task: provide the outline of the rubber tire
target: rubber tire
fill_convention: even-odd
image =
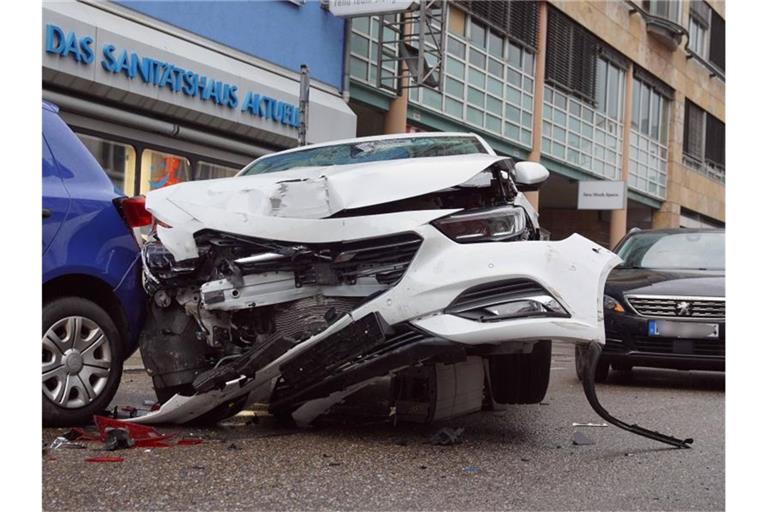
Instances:
[[[601,361],[598,361],[594,381],[597,383],[605,382],[609,373],[609,363]],[[575,364],[577,377],[579,381],[583,381],[583,376],[581,370],[582,365],[581,362],[583,356],[582,352],[585,348],[577,344],[574,348],[575,350]]]
[[[123,349],[122,338],[109,314],[92,301],[79,297],[61,297],[44,304],[42,311],[42,337],[49,327],[62,318],[69,316],[80,316],[85,317],[95,322],[106,336],[112,353],[112,361],[109,376],[105,387],[101,394],[92,402],[84,407],[73,409],[67,409],[60,407],[52,402],[43,394],[42,398],[43,426],[69,426],[91,424],[93,416],[103,414],[114,397],[121,380],[123,364]]]
[[[510,354],[489,356],[489,371],[493,398],[496,402],[504,404],[533,404],[541,402],[545,397],[549,382],[551,358],[551,340],[542,340],[535,344],[531,353],[527,354]]]

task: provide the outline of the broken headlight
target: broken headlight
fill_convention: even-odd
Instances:
[[[523,208],[515,206],[504,206],[495,208],[462,212],[435,220],[432,224],[444,234],[456,242],[465,243],[514,240],[526,232],[526,215]]]

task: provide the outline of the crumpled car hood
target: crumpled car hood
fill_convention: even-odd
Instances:
[[[465,182],[492,164],[505,158],[495,155],[474,154],[442,157],[433,157],[322,167],[304,167],[281,172],[202,181],[187,182],[150,192],[147,197],[147,208],[161,220],[165,221],[163,203],[167,201],[187,212],[187,206],[194,205],[219,210],[229,215],[246,214],[264,217],[281,217],[307,219],[318,219],[328,217],[343,210],[376,205],[442,190]]]
[[[407,231],[458,210],[434,210],[406,211],[360,217],[327,218],[341,211],[386,203],[439,191],[465,183],[493,164],[507,157],[479,154],[439,157],[430,157],[323,167],[307,167],[267,174],[182,183],[147,193],[146,207],[161,223],[157,229],[158,237],[178,261],[196,257],[198,252],[193,236],[198,230],[209,229],[267,239],[311,243],[351,240]]]

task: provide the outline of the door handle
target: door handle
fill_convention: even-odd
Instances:
[[[51,210],[47,208],[43,208],[42,211],[42,218],[44,219],[50,217],[52,214]]]

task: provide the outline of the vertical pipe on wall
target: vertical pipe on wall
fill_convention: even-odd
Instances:
[[[299,97],[300,119],[298,134],[298,145],[303,146],[307,144],[307,134],[309,110],[310,80],[308,65],[302,64],[300,68],[300,88]]]
[[[397,134],[406,132],[407,124],[407,111],[409,96],[409,91],[408,87],[410,78],[410,71],[405,63],[401,60],[398,64],[401,73],[399,94],[391,100],[389,109],[384,118],[384,134]],[[405,18],[412,15],[408,12],[404,12],[402,15],[400,38],[404,38],[410,35],[410,22]]]
[[[624,123],[623,128],[622,155],[621,168],[621,180],[628,184],[630,173],[630,147],[631,125],[633,113],[632,111],[633,63],[630,62],[625,74],[623,116]],[[610,248],[614,248],[627,232],[627,199],[624,209],[611,211],[610,224],[610,237],[609,242]]]
[[[537,49],[535,58],[533,112],[532,141],[532,146],[528,159],[534,161],[540,161],[541,157],[542,125],[543,109],[546,51],[547,29],[547,2],[542,0],[538,5],[539,12],[537,34]],[[539,208],[539,191],[533,192],[526,192],[525,196],[537,211]]]

